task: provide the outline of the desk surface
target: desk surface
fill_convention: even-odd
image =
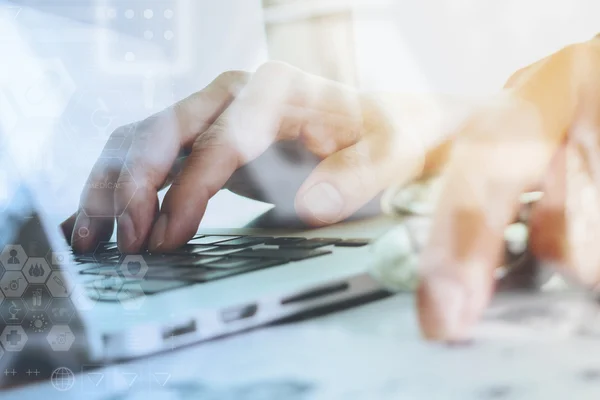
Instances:
[[[81,399],[188,399],[370,399],[445,399],[576,399],[580,400],[600,398],[600,329],[590,324],[592,313],[597,314],[597,307],[578,295],[510,297],[514,300],[496,302],[476,331],[474,341],[469,344],[451,346],[425,343],[419,340],[411,295],[402,294],[335,314],[294,324],[272,327],[135,362],[75,375],[72,389],[62,392],[49,382],[3,393],[3,399]]]

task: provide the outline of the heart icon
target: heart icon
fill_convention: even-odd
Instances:
[[[132,275],[138,275],[141,270],[141,263],[138,261],[129,261],[127,264],[127,268],[128,272]]]

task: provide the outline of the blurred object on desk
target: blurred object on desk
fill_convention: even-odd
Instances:
[[[353,86],[357,84],[355,63],[353,21],[351,2],[347,1],[276,0],[263,0],[267,35],[269,58],[286,62],[311,73]]]

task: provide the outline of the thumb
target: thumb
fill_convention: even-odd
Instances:
[[[405,183],[421,173],[423,165],[423,153],[419,146],[412,146],[404,139],[402,147],[394,145],[394,137],[383,135],[369,135],[353,145],[335,153],[323,160],[305,181],[298,191],[295,201],[296,212],[303,221],[313,226],[321,226],[338,222],[348,218],[392,183]]]

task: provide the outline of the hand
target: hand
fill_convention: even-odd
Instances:
[[[421,149],[404,140],[399,147],[399,136],[380,107],[372,100],[343,85],[307,74],[281,63],[267,63],[254,73],[228,72],[219,77],[205,89],[142,122],[121,128],[113,133],[91,173],[81,197],[79,210],[61,225],[75,250],[81,252],[93,251],[98,243],[110,239],[116,216],[118,245],[122,252],[136,252],[147,247],[153,251],[165,251],[185,244],[196,232],[209,199],[224,186],[243,195],[269,200],[269,187],[280,191],[287,177],[276,174],[281,168],[280,157],[270,157],[266,168],[252,168],[269,151],[287,149],[282,154],[298,154],[298,148],[311,155],[310,162],[314,163],[303,177],[304,181],[290,197],[298,216],[310,225],[317,226],[333,223],[347,218],[392,182],[408,180],[420,172],[422,161]],[[159,209],[157,193],[172,182]]]
[[[504,229],[516,216],[520,195],[528,190],[541,189],[545,196],[533,207],[530,219],[530,248],[538,259],[562,266],[564,272],[588,285],[600,283],[600,247],[596,242],[600,232],[600,146],[600,38],[588,42],[572,45],[515,74],[508,82],[505,91],[497,100],[474,115],[458,135],[444,175],[444,187],[435,213],[432,233],[420,265],[421,280],[417,295],[421,329],[426,338],[437,340],[461,340],[469,337],[469,330],[481,315],[491,298],[494,288],[494,270],[502,262]]]

